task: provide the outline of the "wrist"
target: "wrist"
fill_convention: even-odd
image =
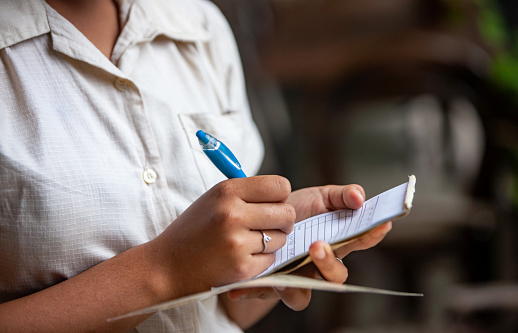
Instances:
[[[142,258],[141,262],[143,263],[141,268],[144,276],[145,276],[145,287],[148,291],[154,303],[159,303],[179,297],[178,293],[176,291],[175,285],[179,282],[174,275],[174,271],[170,268],[170,264],[164,258],[169,257],[161,249],[160,243],[154,240],[139,246],[141,247]]]

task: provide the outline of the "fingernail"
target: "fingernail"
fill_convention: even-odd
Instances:
[[[286,288],[285,286],[278,286],[274,288],[276,289],[276,290],[280,292],[284,291]]]
[[[365,200],[363,193],[359,190],[355,189],[355,191],[359,197],[363,200]]]
[[[323,247],[321,247],[317,249],[315,253],[316,258],[321,260],[325,258],[326,254],[326,253]]]

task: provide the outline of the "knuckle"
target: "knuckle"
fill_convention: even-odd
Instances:
[[[287,178],[280,176],[276,176],[274,179],[276,183],[276,186],[279,192],[284,193],[286,196],[290,194],[288,193],[291,193],[291,184]]]
[[[229,234],[226,239],[226,243],[228,248],[231,253],[240,253],[242,248],[243,248],[244,244],[243,238],[238,236],[237,234]]]
[[[294,222],[296,219],[296,212],[295,208],[291,205],[289,204],[285,204],[285,213],[287,217],[287,218],[290,222]]]
[[[218,207],[212,212],[211,221],[213,223],[226,223],[231,220],[232,220],[233,212],[230,210],[223,207]]]
[[[294,207],[288,204],[284,204],[284,211],[283,213],[285,217],[285,223],[284,221],[285,226],[281,229],[287,233],[289,233],[293,230],[296,219],[296,212]]]
[[[224,198],[230,196],[233,192],[233,182],[231,181],[223,181],[217,184],[211,189],[216,197],[220,198]]]
[[[227,228],[231,228],[236,225],[240,224],[244,219],[244,212],[238,208],[235,204],[228,203],[228,204],[218,206],[213,210],[212,215],[212,223],[217,223]]]

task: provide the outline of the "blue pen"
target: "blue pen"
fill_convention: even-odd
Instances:
[[[199,129],[196,133],[201,147],[204,152],[218,169],[228,178],[242,178],[246,177],[242,169],[240,164],[235,156],[225,144],[214,137],[200,130]]]

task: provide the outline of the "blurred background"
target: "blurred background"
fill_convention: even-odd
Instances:
[[[342,294],[314,292],[310,306],[304,311],[294,312],[281,305],[248,332],[359,332],[518,332],[518,1],[508,0],[214,0],[229,20],[240,48],[251,108],[266,145],[266,157],[261,174],[281,174],[290,179],[294,189],[313,185],[358,183],[365,187],[368,198],[406,181],[409,174],[417,176],[417,191],[411,215],[394,223],[392,231],[380,245],[370,250],[351,254],[344,261],[349,270],[349,284],[403,291],[425,293],[423,299],[363,294]]]

